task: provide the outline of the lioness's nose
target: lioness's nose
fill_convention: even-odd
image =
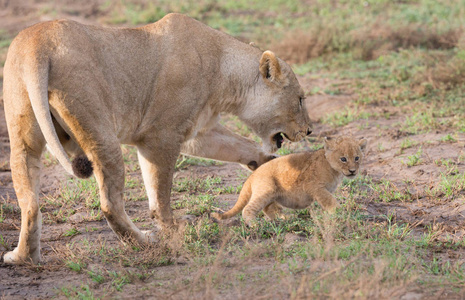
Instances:
[[[307,136],[311,134],[312,132],[312,131],[309,127],[307,130]]]

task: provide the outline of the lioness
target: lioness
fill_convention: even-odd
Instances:
[[[338,203],[332,194],[339,184],[344,176],[351,178],[355,177],[359,168],[367,142],[365,139],[357,140],[351,137],[339,137],[337,139],[325,138],[325,148],[315,152],[307,152],[288,155],[272,160],[261,166],[248,178],[243,187],[237,202],[230,210],[222,214],[214,213],[210,216],[220,220],[228,219],[242,211],[242,215],[246,224],[253,225],[256,215],[262,210],[272,220],[280,214],[280,208],[276,203],[285,207],[296,209],[302,209],[308,206],[315,200],[326,210],[334,211]]]
[[[18,246],[3,257],[6,263],[38,262],[40,254],[41,215],[38,204],[40,159],[46,143],[65,170],[80,177],[89,177],[93,172],[99,185],[101,208],[110,226],[119,237],[131,236],[139,242],[146,242],[150,235],[141,232],[133,223],[125,212],[123,199],[124,171],[121,143],[137,146],[139,160],[148,197],[151,214],[165,226],[174,225],[173,216],[170,206],[170,193],[176,159],[180,153],[243,164],[254,169],[273,157],[269,153],[280,147],[284,136],[292,141],[297,141],[311,132],[310,121],[303,101],[304,93],[290,67],[269,51],[262,51],[186,16],[178,14],[169,14],[157,22],[140,28],[104,28],[84,25],[71,21],[63,20],[40,23],[21,31],[11,44],[4,68],[4,103],[11,146],[11,168],[15,189],[21,210],[21,228]],[[217,123],[221,112],[234,114],[247,124],[263,140],[264,151],[256,143],[231,132]],[[70,157],[78,157],[71,163]]]

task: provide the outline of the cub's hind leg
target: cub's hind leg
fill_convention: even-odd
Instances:
[[[285,215],[282,212],[282,206],[276,202],[273,202],[267,206],[263,209],[264,214],[271,220],[275,220],[276,218],[285,219]]]
[[[15,97],[15,100],[5,96],[5,110],[10,140],[10,164],[12,172],[12,177],[16,194],[21,211],[21,226],[18,245],[14,250],[5,254],[3,262],[13,264],[27,262],[38,263],[40,259],[40,240],[42,221],[41,213],[39,209],[39,184],[41,164],[40,158],[45,146],[45,141],[34,116],[26,94],[22,97]],[[12,100],[16,103],[13,105]]]
[[[252,189],[252,194],[250,198],[249,203],[243,208],[242,215],[244,220],[247,225],[251,226],[255,223],[255,219],[258,213],[262,210],[271,205],[274,201],[273,195],[273,191],[268,189],[263,189],[261,186],[267,186],[267,183],[263,183],[258,187],[254,186]]]

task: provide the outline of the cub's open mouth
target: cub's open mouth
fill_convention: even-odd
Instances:
[[[287,137],[284,133],[280,132],[276,134],[272,137],[273,141],[277,144],[276,145],[279,150],[281,148],[284,141],[284,137],[286,137],[287,139]]]

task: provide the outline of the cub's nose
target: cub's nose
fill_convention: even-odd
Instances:
[[[351,174],[352,175],[356,173],[356,170],[354,169],[349,169],[349,171]]]

